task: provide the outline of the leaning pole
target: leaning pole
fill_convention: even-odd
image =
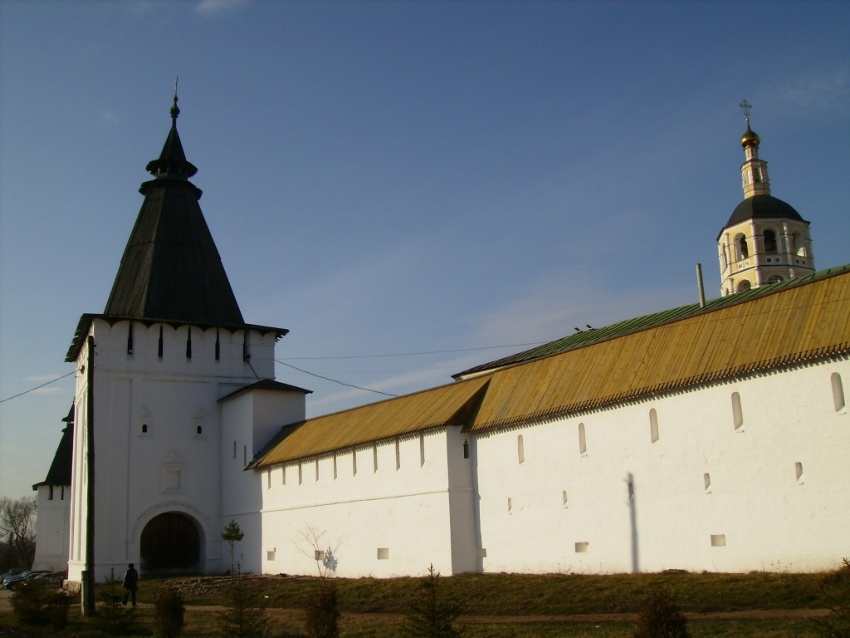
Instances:
[[[87,339],[87,409],[86,432],[86,474],[87,478],[86,501],[86,524],[85,567],[82,573],[82,612],[84,616],[94,616],[96,607],[95,594],[94,539],[95,529],[95,455],[94,432],[94,392],[95,344],[93,335],[89,335]]]

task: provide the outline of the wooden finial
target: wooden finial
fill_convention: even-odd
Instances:
[[[175,77],[175,87],[173,101],[173,105],[171,109],[171,114],[172,118],[176,120],[179,115],[180,111],[177,105],[178,100],[178,96],[177,94],[179,77]]]

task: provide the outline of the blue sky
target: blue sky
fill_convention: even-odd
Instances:
[[[4,400],[74,370],[64,359],[80,314],[102,312],[142,198],[137,190],[166,137],[175,76],[179,76],[180,133],[189,160],[200,169],[192,181],[205,192],[201,203],[246,321],[291,329],[278,346],[277,379],[313,390],[307,413],[317,415],[382,398],[294,369],[397,395],[449,382],[454,372],[573,332],[573,326],[599,325],[696,300],[695,264],[702,263],[708,297],[720,294],[715,238],[739,201],[744,121],[737,104],[747,97],[774,193],[811,221],[816,266],[822,268],[850,263],[850,37],[850,3],[388,2],[0,2],[0,401],[0,495],[24,496],[46,473],[73,395],[73,376],[14,399]]]

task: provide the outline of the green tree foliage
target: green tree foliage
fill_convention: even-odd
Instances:
[[[234,574],[234,544],[240,541],[244,538],[244,534],[238,524],[235,520],[231,520],[225,527],[220,537],[229,544],[230,550],[230,556],[231,560],[230,573]]]
[[[268,635],[270,619],[259,605],[257,594],[251,591],[248,585],[247,580],[237,564],[236,575],[230,580],[226,597],[226,608],[217,614],[218,635],[224,638],[262,638]]]
[[[322,579],[319,588],[310,600],[306,610],[306,630],[309,638],[339,638],[339,626],[340,610],[338,602],[338,594],[336,585],[332,580]]]
[[[35,520],[37,509],[36,497],[24,497],[17,499],[2,497],[0,501],[0,535],[6,543],[6,556],[0,557],[2,564],[2,571],[14,567],[30,569],[35,555]]]
[[[462,610],[460,605],[454,601],[446,597],[441,588],[440,575],[431,564],[428,571],[428,575],[421,580],[419,592],[412,605],[409,613],[402,628],[402,635],[406,638],[454,638],[461,635],[460,630],[454,627],[454,622]]]
[[[95,624],[105,633],[110,636],[133,635],[139,633],[141,627],[133,608],[128,608],[123,604],[124,592],[121,581],[114,576],[114,568],[110,570],[110,575],[100,589],[98,597],[100,601],[94,620]]]
[[[47,617],[53,628],[57,630],[62,630],[66,628],[72,599],[69,593],[63,590],[49,590],[47,594]]]
[[[176,638],[181,635],[184,626],[185,608],[183,595],[176,587],[166,584],[160,589],[155,598],[154,607],[154,630],[156,635],[162,638]]]
[[[11,600],[13,611],[19,623],[26,625],[46,624],[48,618],[46,613],[48,602],[48,592],[43,582],[36,580],[20,583],[16,588]]]
[[[20,623],[24,625],[38,625],[51,624],[53,628],[59,630],[64,629],[67,624],[69,610],[71,603],[71,596],[64,590],[48,589],[42,580],[32,580],[20,584],[15,590],[11,601],[13,612]]]
[[[844,558],[842,567],[832,574],[825,577],[821,587],[826,607],[830,610],[830,614],[823,618],[816,619],[812,621],[818,634],[827,638],[850,638],[850,559]]]
[[[662,588],[657,588],[649,591],[642,602],[638,617],[634,638],[688,638],[687,620],[681,613],[670,592]]]

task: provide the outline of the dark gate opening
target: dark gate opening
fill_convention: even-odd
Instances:
[[[199,532],[193,520],[187,516],[177,513],[165,513],[155,517],[145,526],[141,536],[141,569],[146,574],[196,573],[201,571],[200,559],[201,553]]]

